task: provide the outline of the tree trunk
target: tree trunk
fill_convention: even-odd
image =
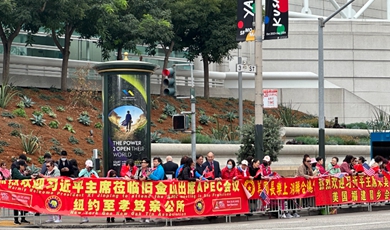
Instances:
[[[171,43],[169,47],[169,49],[165,49],[168,48],[166,46],[162,46],[164,50],[165,55],[164,59],[163,68],[162,70],[166,69],[168,66],[170,54],[171,54],[173,49],[174,43],[174,41],[171,41]],[[162,76],[161,80],[160,89],[160,96],[164,96],[164,92],[163,94],[164,89],[164,85],[163,83],[165,76],[161,75]]]
[[[3,67],[2,80],[2,84],[5,85],[9,84],[10,58],[11,47],[12,43],[15,38],[19,33],[21,29],[22,22],[19,22],[12,33],[8,35],[8,39],[4,31],[2,24],[0,24],[0,36],[3,46],[4,51],[3,56]]]
[[[208,99],[209,97],[209,65],[208,56],[206,55],[204,56],[202,56],[203,61],[204,77],[204,98]]]
[[[4,51],[3,56],[3,64],[2,81],[2,85],[6,85],[9,83],[9,79],[10,63],[10,57],[11,47],[10,42],[3,42],[3,47]]]
[[[68,65],[70,53],[68,49],[67,51],[66,47],[64,50],[62,62],[61,73],[61,89],[62,91],[66,91],[67,90],[67,86],[68,70]]]
[[[64,46],[62,50],[63,58],[62,62],[61,77],[61,89],[62,91],[66,91],[68,87],[67,88],[68,69],[68,65],[70,54],[71,37],[73,33],[74,30],[75,29],[70,26],[66,26],[65,29],[65,39]]]
[[[117,51],[117,55],[116,59],[119,60],[123,60],[122,54],[122,50],[123,48],[122,47],[118,47]]]

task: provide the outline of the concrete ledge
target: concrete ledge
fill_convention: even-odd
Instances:
[[[326,128],[325,131],[325,135],[334,136],[342,136],[344,135],[349,136],[360,137],[369,136],[370,134],[368,130],[362,129],[340,129]],[[318,136],[319,132],[319,128],[310,128],[290,127],[282,127],[285,132],[285,134],[286,138],[290,137],[305,136]]]
[[[302,164],[302,158],[304,154],[308,154],[312,157],[318,156],[318,145],[284,145],[278,157],[278,161],[272,164],[273,168],[280,167],[289,170]],[[204,156],[211,150],[215,155],[216,160],[220,162],[221,166],[224,167],[228,159],[232,159],[236,160],[236,154],[239,150],[240,146],[239,144],[196,144],[196,150],[197,154],[201,154]],[[153,143],[151,148],[152,156],[160,156],[165,162],[165,157],[169,155],[173,157],[174,162],[180,163],[181,157],[185,155],[191,156],[191,144],[167,144]],[[356,145],[357,146],[349,145],[325,145],[326,157],[326,162],[329,162],[334,155],[342,161],[346,155],[350,154],[356,156],[363,156],[368,160],[370,157],[370,146]]]

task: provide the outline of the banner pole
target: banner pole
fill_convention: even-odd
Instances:
[[[255,157],[259,160],[263,158],[264,153],[263,142],[263,87],[262,64],[262,0],[256,0],[255,7],[255,61],[256,65],[255,86]]]

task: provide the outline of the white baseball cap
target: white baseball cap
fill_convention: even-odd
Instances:
[[[263,161],[265,161],[270,162],[271,160],[269,156],[265,156],[263,159]]]
[[[248,161],[246,160],[242,160],[241,163],[243,165],[247,165],[248,167]]]
[[[85,163],[86,167],[93,167],[93,162],[91,160],[87,160]]]

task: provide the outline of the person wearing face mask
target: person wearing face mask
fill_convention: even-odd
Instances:
[[[198,181],[200,180],[196,178],[195,174],[196,168],[195,163],[192,158],[187,158],[185,165],[183,169],[179,175],[178,178],[179,180],[194,181]]]
[[[238,174],[237,169],[235,166],[235,164],[234,160],[230,159],[227,162],[226,166],[221,170],[221,175],[222,179],[233,180],[237,179],[238,178]],[[248,173],[249,175],[249,172]]]
[[[64,149],[61,153],[61,157],[57,164],[58,166],[59,171],[60,169],[61,176],[71,177],[71,176],[73,173],[73,167],[67,159],[67,153]]]
[[[269,156],[265,156],[263,159],[263,161],[261,165],[260,164],[260,169],[261,177],[264,179],[268,179],[270,176],[272,172],[270,165],[271,165],[271,158]]]

